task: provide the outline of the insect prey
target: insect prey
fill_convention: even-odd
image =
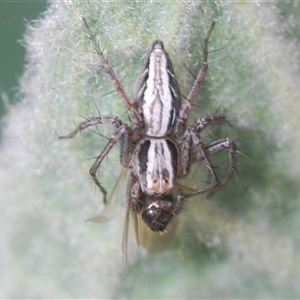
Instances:
[[[123,100],[128,112],[131,124],[124,124],[118,116],[107,116],[89,117],[78,125],[70,134],[60,137],[61,139],[72,138],[83,129],[100,124],[111,124],[115,129],[114,133],[89,170],[93,180],[103,195],[104,204],[107,204],[107,192],[98,179],[97,174],[103,160],[117,142],[120,142],[120,165],[130,170],[127,191],[127,211],[123,238],[124,270],[127,266],[127,243],[130,212],[133,212],[136,218],[141,218],[145,224],[152,232],[164,232],[174,216],[178,215],[182,209],[186,198],[214,190],[228,182],[235,175],[236,156],[236,146],[232,139],[228,137],[206,144],[201,138],[201,132],[208,126],[227,123],[226,116],[219,114],[199,118],[192,126],[185,126],[198,92],[208,69],[209,40],[215,25],[215,21],[211,25],[203,44],[203,62],[192,87],[185,101],[181,103],[181,93],[170,58],[164,47],[163,42],[159,40],[154,41],[145,62],[143,69],[134,86],[132,100],[128,97],[120,81],[110,66],[85,18],[82,18],[95,50],[99,57],[104,70],[112,81],[119,95]],[[210,180],[204,187],[190,188],[181,185],[178,180],[188,175],[191,164],[201,161],[206,167]],[[226,175],[220,180],[210,159],[213,154],[225,149],[228,154],[228,169]]]

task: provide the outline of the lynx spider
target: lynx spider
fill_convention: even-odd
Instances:
[[[184,103],[181,105],[181,95],[171,61],[160,40],[155,40],[146,59],[144,68],[136,81],[132,101],[126,94],[119,79],[111,68],[85,18],[82,18],[95,50],[101,60],[102,66],[112,81],[118,93],[125,102],[132,125],[123,124],[117,116],[108,116],[90,117],[83,121],[69,134],[60,138],[72,138],[80,131],[94,125],[103,124],[112,124],[115,128],[115,132],[90,169],[90,175],[103,194],[105,205],[107,201],[107,194],[96,175],[103,160],[117,142],[120,142],[120,162],[122,166],[131,170],[128,185],[127,211],[123,241],[123,251],[127,256],[127,241],[129,217],[129,212],[132,211],[141,216],[146,225],[154,232],[163,232],[174,216],[179,214],[183,207],[184,198],[214,190],[228,182],[235,173],[236,155],[236,147],[234,141],[227,137],[205,145],[199,134],[204,128],[217,123],[227,123],[226,117],[222,115],[207,116],[199,119],[192,126],[185,128],[186,122],[195,100],[196,96],[208,69],[208,46],[210,37],[215,25],[213,21],[204,41],[203,50],[203,62],[191,90]],[[176,181],[189,173],[190,164],[196,161],[203,161],[208,171],[211,181],[207,186],[191,191],[187,195],[183,191],[184,187]],[[229,164],[227,173],[222,181],[219,180],[209,156],[227,148]]]

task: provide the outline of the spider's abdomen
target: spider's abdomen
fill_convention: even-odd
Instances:
[[[153,137],[163,137],[170,133],[174,128],[181,102],[181,97],[179,87],[177,83],[170,58],[165,50],[161,41],[157,40],[152,44],[152,49],[146,61],[145,69],[140,76],[136,85],[136,90],[139,101],[139,110],[143,116],[145,135]]]

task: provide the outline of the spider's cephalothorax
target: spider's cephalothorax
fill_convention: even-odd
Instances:
[[[134,86],[133,100],[130,100],[109,64],[85,19],[83,18],[84,23],[105,71],[111,79],[118,93],[122,97],[127,108],[132,125],[125,125],[117,116],[90,117],[78,125],[69,135],[60,138],[72,138],[79,132],[87,127],[99,124],[112,124],[115,128],[115,132],[90,169],[90,173],[94,181],[104,195],[104,200],[106,204],[106,191],[97,178],[96,174],[104,158],[115,144],[119,141],[121,145],[120,156],[121,165],[131,170],[128,186],[127,214],[124,238],[127,238],[128,223],[130,210],[141,216],[146,225],[153,231],[160,232],[166,228],[174,215],[176,215],[181,211],[185,197],[211,191],[225,184],[234,175],[236,146],[230,138],[221,139],[205,145],[199,134],[205,127],[218,123],[226,123],[226,116],[220,115],[200,118],[191,126],[186,128],[186,122],[197,94],[208,68],[208,47],[209,39],[215,24],[213,22],[206,36],[203,47],[204,56],[203,63],[190,92],[183,104],[181,104],[181,95],[171,61],[160,40],[155,40],[146,59],[144,67]],[[205,187],[184,193],[184,187],[176,181],[188,175],[190,164],[196,161],[203,161],[209,173],[210,181]],[[209,157],[226,148],[228,152],[229,167],[228,172],[220,182]]]

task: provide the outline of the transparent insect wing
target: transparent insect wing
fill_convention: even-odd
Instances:
[[[139,180],[137,174],[133,171],[131,171],[129,178],[127,190],[127,205],[125,222],[124,226],[122,246],[123,254],[123,261],[124,275],[127,271],[128,241],[128,235],[130,219],[130,216],[132,216],[135,232],[137,244],[140,245],[151,252],[159,252],[164,250],[168,245],[174,236],[177,226],[177,219],[173,213],[175,209],[173,205],[176,205],[174,198],[170,196],[162,198],[158,198],[144,194],[140,189],[140,185],[137,184]],[[144,218],[144,213],[151,214],[156,212],[159,214],[152,218]],[[131,192],[137,187],[138,186],[138,192]]]
[[[127,270],[127,266],[128,260],[127,262],[128,256],[128,235],[130,218],[130,214],[131,212],[134,208],[136,204],[132,202],[134,202],[132,195],[132,191],[134,186],[137,182],[138,178],[134,171],[130,171],[130,174],[128,178],[127,191],[126,196],[127,194],[126,209],[126,213],[124,226],[123,233],[122,245],[123,259],[123,267],[124,275],[126,274]],[[139,244],[139,242],[137,239],[137,243]]]
[[[93,217],[86,220],[86,221],[97,222],[106,222],[116,217],[122,213],[124,209],[125,198],[126,192],[126,184],[123,184],[127,181],[128,175],[128,169],[122,168],[122,169],[119,175],[109,196],[107,206],[106,204],[101,212],[101,213]]]
[[[165,230],[161,232],[153,232],[141,219],[139,215],[133,212],[133,217],[134,221],[136,238],[139,245],[148,250],[149,252],[156,253],[163,251],[170,243],[174,237],[178,226],[178,217],[173,217],[171,221]]]

